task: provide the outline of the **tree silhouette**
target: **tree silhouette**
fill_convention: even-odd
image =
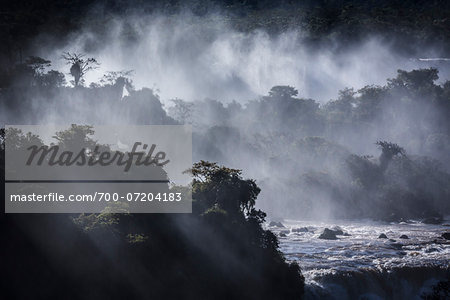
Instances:
[[[40,57],[34,56],[30,56],[25,60],[25,64],[33,70],[35,76],[37,76],[42,75],[45,68],[50,66],[51,65],[51,61],[44,59]]]
[[[405,155],[405,151],[403,148],[396,144],[385,141],[377,141],[375,144],[381,147],[382,153],[380,156],[380,166],[382,170],[386,170],[387,167],[389,163],[394,156],[399,154],[403,156]]]
[[[70,69],[70,73],[74,78],[74,87],[78,86],[81,80],[83,80],[84,75],[90,70],[98,68],[99,64],[95,58],[86,58],[84,54],[65,52],[62,57],[68,65],[71,65]]]
[[[64,74],[58,71],[54,70],[49,70],[46,74],[42,74],[39,79],[39,83],[41,86],[52,87],[59,87],[63,86],[67,83],[66,82]]]
[[[249,216],[256,216],[254,209],[256,199],[260,191],[260,189],[253,180],[244,180],[241,176],[241,170],[219,166],[215,163],[205,161],[201,161],[194,164],[190,172],[194,176],[193,186],[194,188],[193,197],[204,204],[206,208],[217,207],[224,210],[232,216],[238,216],[243,213]]]
[[[269,92],[269,96],[273,98],[278,98],[282,99],[287,98],[292,98],[298,95],[298,89],[297,91],[294,87],[288,86],[273,86]]]

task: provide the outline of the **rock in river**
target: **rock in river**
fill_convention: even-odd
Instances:
[[[336,232],[327,228],[325,228],[323,232],[319,237],[321,239],[335,240],[337,239],[336,234]]]
[[[344,233],[342,229],[338,226],[334,226],[331,230],[336,234],[334,235],[344,235]]]

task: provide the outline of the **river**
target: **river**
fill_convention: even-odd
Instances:
[[[420,299],[422,294],[430,291],[431,287],[441,280],[448,280],[450,276],[450,241],[440,237],[445,232],[450,232],[450,221],[447,217],[442,225],[431,225],[413,221],[397,223],[392,223],[369,221],[344,221],[322,222],[287,220],[281,221],[285,228],[281,228],[273,226],[268,227],[279,236],[281,250],[288,261],[297,261],[300,266],[305,277],[306,289],[306,299]],[[331,228],[340,229],[348,235],[339,235],[337,240],[327,240],[318,238],[325,228]],[[383,232],[388,239],[378,238]],[[406,235],[409,239],[400,239],[401,235]]]

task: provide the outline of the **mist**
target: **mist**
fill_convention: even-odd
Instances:
[[[146,1],[137,0],[33,1],[6,1],[0,17],[0,167],[3,178],[4,212],[0,217],[6,263],[3,269],[6,285],[4,293],[12,298],[75,299],[413,299],[448,296],[450,241],[450,22],[448,1],[361,1],[357,0],[307,1],[230,0]],[[132,168],[119,181],[101,162],[92,169],[68,169],[80,155],[93,161],[138,144],[135,140],[163,150],[168,163],[178,161],[171,153],[186,153],[188,159],[182,164],[157,169],[160,180],[155,180],[148,168]],[[58,194],[59,190],[47,188],[35,175],[45,174],[65,193],[73,193],[67,182],[85,196],[115,194],[91,210],[69,211],[62,200],[53,214],[26,214],[8,210],[8,187],[17,187],[16,199],[28,199],[25,194]],[[16,160],[6,153],[19,153],[38,145],[55,146],[66,153],[68,159],[46,173],[38,165],[20,179],[21,156]],[[149,188],[156,182],[189,205],[177,213]],[[174,129],[173,125],[188,125],[188,140],[138,125],[161,125],[166,129]],[[84,147],[73,161],[67,145],[80,145]],[[148,200],[129,201],[130,194],[147,195]],[[41,154],[46,166],[54,166],[53,158]],[[117,201],[120,187],[126,188],[126,199]],[[33,135],[27,125],[45,125]],[[161,204],[165,209],[155,210],[153,204]],[[16,202],[25,208],[30,202]],[[154,133],[162,136],[155,143]],[[178,145],[172,150],[169,141]]]
[[[398,69],[410,70],[435,67],[440,77],[424,82],[442,89],[450,74],[449,61],[432,57],[442,57],[439,45],[417,50],[413,55],[398,50],[394,42],[376,35],[369,35],[358,42],[347,45],[337,40],[315,44],[307,41],[305,32],[293,29],[270,34],[261,29],[244,32],[236,30],[221,11],[198,16],[186,11],[170,15],[159,13],[95,17],[103,11],[97,7],[85,17],[83,27],[59,41],[44,33],[34,39],[32,53],[51,61],[51,68],[66,74],[67,85],[49,93],[30,92],[25,97],[32,109],[26,112],[16,105],[10,105],[3,111],[6,122],[66,124],[71,122],[95,124],[192,124],[194,128],[193,161],[208,160],[242,170],[245,176],[256,179],[263,188],[258,205],[274,217],[306,217],[323,219],[367,215],[374,209],[365,202],[354,211],[355,180],[346,162],[351,155],[372,155],[371,162],[376,166],[380,150],[374,143],[383,140],[395,142],[405,149],[409,156],[427,156],[439,160],[443,170],[448,172],[450,164],[445,116],[438,106],[430,105],[432,94],[413,95],[414,100],[425,97],[424,101],[398,100],[410,97],[407,91],[397,89],[392,81],[399,76]],[[71,88],[69,67],[61,55],[68,52],[84,54],[97,60],[100,66],[86,73],[82,87]],[[131,83],[130,91],[113,81],[106,84],[102,81],[107,71],[132,71],[126,80]],[[273,86],[294,87],[295,95],[269,94]],[[10,98],[22,95],[22,91],[16,91]],[[406,86],[411,75],[403,80]],[[436,143],[444,145],[438,149]],[[311,180],[319,185],[309,184]]]
[[[265,94],[275,85],[288,85],[296,87],[302,97],[314,99],[321,103],[336,98],[338,91],[346,87],[358,89],[370,84],[382,85],[387,78],[394,77],[397,69],[411,69],[433,65],[440,65],[441,79],[449,77],[449,63],[444,61],[424,61],[417,58],[440,56],[439,48],[417,49],[416,57],[402,55],[394,48],[393,41],[388,41],[376,35],[368,36],[357,45],[345,46],[337,40],[325,45],[311,46],[304,38],[305,32],[293,29],[273,34],[260,30],[245,32],[236,31],[225,16],[219,13],[210,13],[202,17],[196,16],[187,11],[173,15],[154,14],[146,15],[132,15],[128,17],[109,17],[104,25],[98,28],[95,11],[90,14],[85,27],[67,37],[62,45],[45,35],[37,38],[35,42],[37,54],[52,61],[54,68],[66,74],[68,69],[61,57],[61,53],[69,51],[86,54],[96,58],[101,64],[100,68],[86,75],[86,84],[99,81],[105,71],[134,70],[133,80],[137,88],[150,87],[156,91],[164,103],[169,104],[168,100],[178,98],[190,101],[209,98],[227,102],[237,100],[241,103]]]

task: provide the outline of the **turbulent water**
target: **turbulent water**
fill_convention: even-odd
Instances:
[[[441,225],[429,225],[414,221],[401,223],[364,222],[360,221],[352,222],[346,221],[327,223],[287,220],[282,222],[286,228],[268,227],[279,236],[281,250],[289,261],[297,261],[301,267],[307,286],[306,297],[312,299],[421,299],[421,295],[429,291],[431,287],[441,280],[447,280],[450,276],[450,241],[444,239],[440,236],[445,232],[450,232],[450,223],[448,219]],[[336,228],[337,226],[347,235],[339,235],[337,240],[326,240],[318,238],[325,228]],[[383,233],[387,235],[388,239],[377,238]],[[409,239],[400,239],[400,235],[407,235]]]

